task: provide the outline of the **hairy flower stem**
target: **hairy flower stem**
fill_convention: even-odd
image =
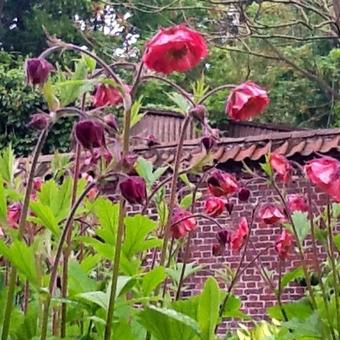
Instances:
[[[293,220],[290,209],[285,200],[280,190],[274,181],[273,180],[272,185],[274,189],[277,193],[284,207],[286,212],[287,212],[288,218],[293,230],[301,261],[306,281],[307,287],[311,300],[314,310],[316,307],[316,303],[313,290],[311,286],[311,282],[310,277],[306,263],[303,247],[299,239],[299,236],[297,232],[297,229]]]
[[[72,229],[74,228],[70,227],[66,237],[66,246],[64,250],[63,257],[63,266],[62,283],[61,292],[62,298],[66,299],[67,295],[68,287],[68,262],[71,250],[71,245]],[[71,207],[75,203],[77,192],[80,165],[81,147],[79,143],[76,144],[75,161],[73,179],[73,183],[71,201]],[[60,335],[63,339],[66,335],[66,324],[67,304],[62,302],[61,309],[61,324]],[[71,224],[73,226],[73,220]]]
[[[40,135],[33,154],[33,157],[26,188],[22,210],[19,223],[18,239],[21,240],[23,236],[25,229],[29,206],[30,198],[32,190],[35,173],[38,162],[39,157],[49,131],[49,128],[44,129]],[[6,306],[5,306],[3,323],[2,330],[1,340],[7,340],[9,332],[11,317],[12,308],[14,299],[15,288],[17,277],[17,272],[15,267],[12,267],[9,279]]]
[[[175,156],[175,160],[172,179],[170,188],[169,211],[169,215],[167,223],[165,227],[164,234],[163,246],[161,251],[160,260],[160,266],[164,266],[166,257],[168,243],[170,236],[171,218],[173,209],[174,209],[176,202],[177,183],[178,179],[180,163],[185,135],[190,122],[190,116],[186,116],[183,123],[181,132],[176,151]]]
[[[333,231],[331,221],[331,209],[329,200],[328,198],[327,211],[327,216],[328,238],[328,245],[330,256],[330,260],[332,269],[332,273],[334,284],[333,282],[334,288],[334,296],[336,308],[336,312],[337,326],[338,332],[340,335],[340,314],[339,293],[339,288],[338,275],[335,260],[334,244],[333,235]]]
[[[104,335],[104,340],[110,340],[112,331],[112,323],[114,311],[117,286],[119,272],[119,268],[121,253],[121,249],[123,240],[124,232],[124,221],[126,213],[125,202],[124,198],[121,197],[119,205],[119,211],[118,226],[114,257],[113,264],[112,275],[111,288],[109,302]],[[129,150],[130,124],[131,126],[131,102],[130,105],[125,106],[124,122],[123,143],[123,149],[122,158],[128,154]]]
[[[41,331],[40,340],[46,340],[47,335],[48,323],[49,309],[52,297],[57,276],[58,268],[59,263],[62,255],[63,249],[66,239],[68,232],[72,225],[74,217],[78,208],[88,193],[96,184],[94,181],[87,186],[83,192],[75,202],[65,223],[65,226],[61,235],[57,249],[54,261],[51,272],[48,290],[48,294],[44,305],[43,316]]]

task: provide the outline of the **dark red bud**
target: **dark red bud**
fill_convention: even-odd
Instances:
[[[209,152],[216,144],[216,139],[211,135],[207,135],[203,137],[202,136],[201,143],[207,152]]]
[[[84,149],[92,150],[93,148],[105,146],[104,128],[100,123],[94,120],[90,119],[85,119],[75,124],[75,134],[77,141],[81,144]]]
[[[248,189],[244,187],[242,188],[241,188],[238,194],[238,197],[240,201],[247,201],[249,199],[250,193],[249,189]]]
[[[194,118],[201,122],[204,122],[207,111],[206,107],[203,105],[196,105],[196,106],[191,108],[189,111],[189,115],[190,115]]]
[[[31,120],[28,124],[27,127],[39,130],[44,130],[48,125],[50,121],[50,117],[46,114],[42,113],[37,113],[32,116]]]
[[[223,252],[223,249],[220,244],[214,244],[212,247],[212,252],[213,256],[221,256]]]
[[[224,247],[226,244],[230,242],[230,235],[229,231],[225,230],[220,230],[217,234],[217,239],[220,244],[220,245]]]
[[[233,210],[234,204],[230,202],[227,202],[225,205],[226,208],[229,214],[230,216]]]
[[[118,124],[116,117],[112,114],[108,114],[104,116],[104,122],[116,132],[118,132],[119,129]]]
[[[147,195],[146,190],[146,186],[145,182],[143,178],[138,176],[130,176],[122,181],[120,184],[120,189],[121,193],[126,200],[131,204],[136,204],[134,203],[142,204],[145,202]]]
[[[53,67],[48,61],[42,58],[30,58],[32,59],[27,59],[25,62],[25,66],[24,66],[26,77],[26,83],[29,85],[42,85],[46,82]]]
[[[146,143],[148,147],[151,147],[159,144],[159,143],[154,135],[149,135],[146,139]]]

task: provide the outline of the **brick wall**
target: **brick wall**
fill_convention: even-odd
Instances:
[[[213,275],[219,280],[220,286],[224,287],[223,281],[216,276],[216,270],[220,270],[229,266],[236,270],[243,250],[239,253],[227,249],[222,256],[212,256],[212,244],[217,243],[216,236],[219,227],[208,221],[200,219],[198,227],[193,236],[190,254],[190,262],[195,262],[204,266],[204,269],[186,280],[182,295],[190,295],[199,293],[207,277]],[[242,310],[257,320],[263,319],[267,308],[275,304],[276,300],[272,291],[262,277],[259,270],[257,262],[247,268],[234,288],[233,293],[242,299]],[[265,250],[269,245],[273,246],[259,258],[262,264],[267,270],[272,271],[275,284],[277,284],[279,258],[274,248],[275,239],[280,233],[280,227],[267,226],[259,222],[257,217],[251,233],[251,240],[255,248],[250,247],[245,258],[244,265],[249,264],[257,253]],[[246,186],[252,191],[248,202],[239,202],[236,196],[229,200],[235,204],[232,214],[224,213],[217,221],[230,230],[237,227],[240,218],[244,216],[250,221],[253,208],[258,202],[279,202],[279,198],[275,192],[262,181],[257,180]],[[283,292],[282,302],[296,300],[303,296],[305,289],[293,281]],[[283,273],[301,265],[296,249],[283,264]],[[286,189],[288,193],[306,193],[306,186],[304,180],[298,178]],[[325,196],[313,188],[313,200],[319,207],[325,203]],[[218,333],[224,333],[228,329],[235,328],[238,320],[229,320],[221,326]],[[203,212],[203,201],[207,191],[203,189],[203,195],[201,200],[197,202],[197,212]],[[310,252],[310,242],[307,238],[305,243],[306,250]],[[319,247],[320,257],[323,251]]]

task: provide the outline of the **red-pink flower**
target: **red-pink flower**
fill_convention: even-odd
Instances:
[[[263,205],[260,209],[258,213],[258,217],[266,224],[274,224],[283,220],[285,217],[278,206],[277,205],[268,203],[268,204]]]
[[[12,203],[12,204],[8,206],[7,213],[7,221],[8,225],[14,228],[18,228],[18,224],[20,219],[22,208],[22,207],[21,203],[17,203],[19,202],[15,203]]]
[[[232,250],[239,251],[243,246],[248,235],[249,231],[248,223],[246,218],[242,217],[241,219],[237,230],[233,232],[232,236],[231,234],[230,245]]]
[[[93,104],[95,107],[110,106],[116,106],[123,103],[123,98],[121,93],[118,88],[115,88],[109,85],[105,84],[101,84],[97,85],[96,90],[93,97]],[[131,88],[130,86],[126,85],[125,86],[125,90],[129,92]]]
[[[195,218],[191,217],[193,215],[188,211],[179,207],[175,207],[172,214],[171,219],[171,226],[170,230],[173,237],[177,239],[184,237],[189,232],[195,230],[197,226]]]
[[[304,212],[308,211],[309,207],[306,199],[304,196],[297,194],[292,194],[287,197],[287,202],[290,212],[292,213],[296,211]]]
[[[284,229],[281,234],[276,239],[275,245],[275,249],[278,253],[280,258],[282,259],[286,259],[288,256],[288,255],[293,243],[293,237],[288,231]]]
[[[157,33],[146,45],[146,50],[143,57],[143,60],[147,68],[161,73],[168,74],[176,71],[179,72],[184,72],[189,70],[196,66],[207,54],[207,46],[205,41],[201,34],[191,29],[184,25],[178,25],[173,27],[160,29]]]
[[[206,199],[204,206],[204,210],[206,214],[213,217],[217,217],[223,213],[225,204],[224,200],[218,197],[210,197]]]
[[[214,170],[211,174],[207,181],[208,182],[208,186],[209,192],[213,195],[218,197],[223,195],[225,196],[233,194],[238,191],[238,187],[239,187],[238,183],[235,178],[231,175],[227,173],[223,172],[219,170]]]
[[[258,85],[250,81],[242,84],[233,89],[228,98],[227,103],[226,110],[230,118],[236,120],[247,120],[263,112],[269,103],[269,99],[266,91],[258,86]]]
[[[292,169],[292,168],[287,158],[279,154],[272,153],[269,157],[269,161],[272,168],[276,174],[278,179],[279,179],[286,183],[291,179]]]
[[[30,58],[32,59],[27,59],[25,62],[25,66],[24,66],[26,78],[26,83],[29,85],[43,85],[48,79],[50,73],[53,68],[53,67],[46,59],[42,58]]]
[[[321,158],[312,160],[308,162],[305,166],[305,171],[310,181],[327,194],[337,202],[340,202],[340,162],[332,157],[323,157]]]
[[[36,192],[41,190],[42,184],[43,186],[44,180],[40,177],[35,177],[33,180],[33,191]]]
[[[80,121],[75,124],[75,130],[74,128],[76,138],[80,145],[85,149],[93,151],[93,148],[98,148],[106,145],[105,140],[104,129],[101,123],[92,119],[85,119]]]
[[[131,176],[121,181],[119,187],[120,185],[120,190],[123,197],[131,204],[143,204],[147,197],[147,194],[145,181],[142,177],[136,176]]]

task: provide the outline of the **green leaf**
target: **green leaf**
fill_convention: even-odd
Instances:
[[[6,193],[4,188],[4,184],[2,176],[0,174],[0,220],[2,223],[6,222],[7,218],[7,204]]]
[[[260,163],[261,168],[269,178],[272,178],[273,176],[273,171],[269,161],[269,157],[267,154],[265,157],[265,163]]]
[[[60,103],[58,98],[57,97],[55,87],[53,86],[52,85],[50,81],[49,81],[44,84],[42,91],[45,100],[46,100],[48,107],[51,112],[53,112],[57,111],[60,107]]]
[[[58,235],[59,234],[59,230],[57,221],[50,207],[46,205],[45,205],[39,201],[31,201],[30,203],[30,207],[33,212],[35,216],[32,216],[27,219],[40,225],[42,225],[51,231],[54,235]]]
[[[312,307],[310,303],[307,299],[302,299],[298,301],[291,303],[287,303],[282,305],[287,316],[289,320],[295,318],[300,319],[298,320],[303,320],[307,318],[311,315],[313,311]],[[271,317],[278,320],[284,320],[283,314],[281,309],[279,305],[275,305],[275,306],[270,307],[266,310],[270,317]]]
[[[68,285],[69,287],[69,296],[72,297],[82,292],[94,291],[96,288],[96,281],[93,279],[89,278],[88,274],[84,271],[81,265],[77,261],[73,260],[71,260],[69,264],[69,281]]]
[[[340,252],[340,234],[338,234],[334,236],[333,240],[336,247],[339,252]]]
[[[283,288],[287,286],[290,282],[296,279],[304,276],[304,272],[302,267],[298,267],[288,272],[284,275],[282,276],[281,283],[281,287]]]
[[[77,294],[77,298],[83,299],[87,301],[95,304],[99,306],[105,310],[106,312],[108,308],[108,302],[109,300],[107,294],[101,291],[91,291],[89,292],[88,292]]]
[[[199,327],[196,321],[186,315],[182,314],[171,309],[161,308],[155,306],[151,305],[138,314],[139,322],[158,340],[167,340],[171,339],[192,340],[199,339],[200,337]]]
[[[202,73],[201,77],[196,81],[194,85],[192,85],[192,88],[194,96],[194,101],[197,102],[206,94],[209,89],[209,87],[205,85],[205,80],[204,73]]]
[[[9,146],[3,149],[0,155],[0,174],[5,182],[12,184],[14,179],[14,174],[17,167],[18,163],[15,159],[14,151],[13,150],[11,146],[10,144]]]
[[[135,167],[135,169],[137,172],[139,176],[143,177],[149,186],[151,186],[153,183],[154,176],[153,175],[153,166],[151,162],[147,160],[142,157],[139,157],[137,160]]]
[[[180,279],[181,274],[183,265],[182,263],[177,263],[175,267],[173,268],[167,268],[167,272],[175,283],[178,284]],[[203,269],[205,267],[201,265],[197,265],[194,263],[187,263],[184,274],[183,279],[184,279],[197,272]]]
[[[11,245],[7,246],[4,241],[0,240],[0,254],[1,254],[10,261],[12,265],[30,281],[34,286],[38,287],[39,283],[37,269],[35,266],[36,262],[35,256],[35,252],[33,248],[26,245],[24,241],[15,240]]]
[[[333,203],[332,205],[332,209],[331,209],[333,213],[333,217],[336,219],[340,217],[340,203]]]
[[[131,216],[126,217],[124,221],[126,227],[125,232],[126,233],[125,238],[122,249],[126,257],[129,258],[135,255],[139,252],[152,248],[156,246],[160,246],[162,241],[158,239],[153,238],[153,239],[148,238],[148,234],[152,231],[156,229],[157,225],[154,221],[147,217],[138,213],[137,215]]]
[[[283,323],[284,326],[293,331],[294,337],[302,337],[310,339],[310,338],[317,339],[321,339],[324,337],[324,333],[322,329],[322,322],[317,312],[315,312],[303,321],[296,318]]]
[[[302,243],[308,234],[309,232],[310,227],[310,223],[308,219],[308,213],[306,212],[294,212],[292,215],[292,217],[294,224],[296,228],[297,234],[300,242]]]
[[[96,67],[96,60],[93,58],[85,54],[82,54],[82,58],[86,65],[89,73],[94,71]],[[92,53],[94,53],[93,51]]]
[[[150,271],[145,275],[143,276],[142,285],[142,289],[145,297],[151,294],[152,290],[156,288],[165,278],[166,277],[166,273],[164,267],[157,267]]]
[[[186,98],[180,94],[176,92],[171,92],[173,93],[167,93],[167,94],[169,98],[180,110],[183,114],[186,114],[191,105],[189,101]]]
[[[182,198],[181,203],[180,201],[180,206],[185,209],[187,209],[192,205],[193,197],[193,193],[190,193],[188,194]],[[200,199],[202,197],[202,193],[198,192],[196,194],[196,200]]]
[[[131,108],[131,115],[130,128],[131,128],[135,125],[143,118],[145,114],[141,114],[139,113],[142,106],[142,104],[143,96],[141,96],[136,100],[135,100]]]
[[[202,334],[202,338],[209,340],[215,339],[214,331],[219,318],[220,291],[217,281],[213,277],[209,277],[205,283],[204,288],[199,300],[198,311],[198,320]]]

